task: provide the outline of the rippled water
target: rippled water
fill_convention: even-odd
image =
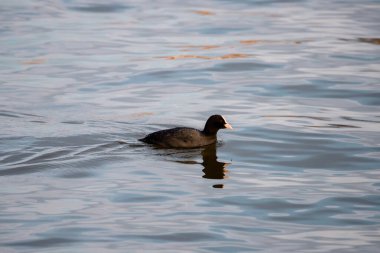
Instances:
[[[0,5],[0,195],[0,252],[349,252],[376,252],[380,245],[380,56],[379,1],[259,1],[69,1],[2,1]],[[234,131],[220,131],[218,145],[190,150],[172,150],[158,149],[139,143],[137,139],[152,131],[172,126],[188,126],[202,128],[208,115],[222,113],[234,127]]]

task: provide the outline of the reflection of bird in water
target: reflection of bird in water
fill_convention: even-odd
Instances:
[[[202,163],[192,160],[177,160],[176,162],[187,164],[200,164],[205,168],[202,170],[204,173],[203,178],[212,179],[223,179],[229,177],[226,175],[229,171],[225,168],[231,163],[226,163],[217,161],[216,150],[216,144],[214,143],[203,148],[202,153],[201,151],[203,161]],[[215,188],[222,188],[225,186],[222,184],[217,184],[212,186]],[[196,150],[196,154],[194,153],[190,155],[190,157],[199,155],[199,150]],[[186,152],[187,155],[189,155],[189,152]],[[174,154],[178,155],[178,153]]]
[[[204,167],[203,172],[205,173],[202,178],[215,179],[221,179],[225,178],[228,171],[226,168],[230,163],[226,163],[217,161],[216,150],[216,146],[217,145],[213,144],[208,146],[202,151],[202,156],[203,160],[202,164]],[[220,186],[216,188],[222,188]]]

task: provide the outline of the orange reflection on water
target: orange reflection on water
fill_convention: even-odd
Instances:
[[[256,44],[260,41],[258,40],[241,40],[240,43],[243,44],[251,45],[252,44]]]
[[[372,43],[370,44],[380,45],[380,38],[359,38],[358,40],[361,42]]]
[[[27,61],[22,61],[21,64],[27,65],[42,64],[46,62],[46,59],[40,58],[35,58],[37,59],[25,60]]]
[[[183,48],[186,48],[181,51],[199,50],[209,50],[219,48],[222,46],[214,45],[190,45]]]
[[[217,59],[226,59],[241,58],[246,58],[250,56],[250,54],[242,54],[236,53],[234,54],[228,54],[218,57],[214,58]]]
[[[154,113],[152,112],[135,112],[137,113],[133,113],[129,115],[131,119],[132,118],[135,119],[139,119],[149,116],[154,115]]]
[[[271,44],[300,44],[307,41],[307,40],[272,40],[255,40],[251,39],[253,40],[241,40],[240,43],[246,45],[251,45],[260,43]]]
[[[228,54],[220,56],[209,56],[191,55],[182,55],[170,56],[160,57],[158,58],[163,58],[169,60],[189,59],[195,59],[214,60],[222,60],[227,59],[242,58],[246,58],[250,56],[249,54],[242,54],[236,53],[234,54]]]
[[[195,10],[197,11],[192,11],[195,13],[201,15],[215,15],[215,13],[209,11],[203,10]]]

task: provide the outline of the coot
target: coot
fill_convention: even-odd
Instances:
[[[207,121],[203,130],[202,131],[192,128],[180,127],[154,132],[139,140],[146,143],[156,145],[161,147],[170,148],[194,148],[203,146],[211,144],[217,142],[217,133],[219,129],[223,129],[225,128],[232,129],[231,125],[227,122],[223,116],[219,115],[211,115]]]

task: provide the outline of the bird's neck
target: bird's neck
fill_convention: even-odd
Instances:
[[[204,135],[205,134],[207,136],[215,136],[217,133],[219,129],[213,128],[212,128],[205,126],[204,130],[202,131]]]

